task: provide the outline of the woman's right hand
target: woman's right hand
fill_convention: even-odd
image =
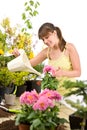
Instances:
[[[18,49],[16,48],[15,47],[12,53],[15,57],[19,56],[20,54]]]

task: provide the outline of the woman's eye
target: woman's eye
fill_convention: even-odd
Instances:
[[[48,39],[49,37],[50,36],[46,36],[45,39]]]

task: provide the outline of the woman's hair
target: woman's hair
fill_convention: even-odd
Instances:
[[[65,47],[66,43],[66,42],[62,36],[62,33],[59,27],[55,27],[52,23],[45,23],[39,28],[38,32],[38,35],[39,39],[42,39],[49,34],[49,32],[53,33],[54,31],[55,30],[56,30],[58,38],[59,38],[60,42],[59,43],[59,47],[61,51],[63,51]]]

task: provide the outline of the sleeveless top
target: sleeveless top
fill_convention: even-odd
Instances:
[[[63,69],[64,70],[72,70],[72,66],[69,56],[67,56],[64,54],[65,50],[64,48],[64,50],[61,54],[59,58],[55,60],[51,60],[49,57],[49,51],[50,51],[48,47],[48,51],[47,55],[48,59],[48,63],[49,65],[55,67],[53,68],[58,68],[59,67]],[[56,77],[59,81],[58,88],[58,92],[60,92],[62,96],[64,94],[65,92],[64,86],[63,88],[62,86],[64,81],[68,80],[75,81],[75,78],[72,78],[64,76],[62,77]]]

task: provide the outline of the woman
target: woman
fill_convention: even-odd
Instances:
[[[54,67],[55,67],[56,71],[55,75],[54,76],[58,78],[60,82],[59,87],[62,88],[61,86],[62,86],[63,81],[68,80],[66,79],[71,79],[71,80],[75,78],[75,77],[79,77],[81,75],[81,71],[80,60],[78,53],[74,45],[70,43],[67,43],[64,39],[62,35],[62,33],[60,29],[61,28],[59,28],[55,26],[51,23],[45,23],[39,28],[38,35],[40,40],[41,38],[46,46],[47,44],[47,47],[40,52],[37,56],[30,60],[31,65],[34,66],[35,66],[43,61],[48,58],[48,64]],[[15,55],[19,55],[19,53],[16,48],[13,53]]]

